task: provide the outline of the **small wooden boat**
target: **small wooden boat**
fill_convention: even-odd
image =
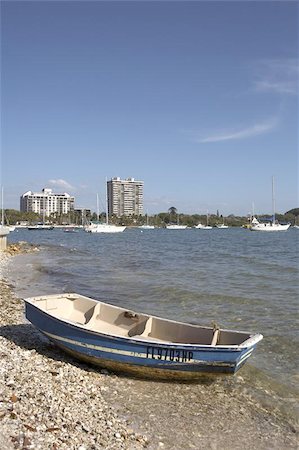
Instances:
[[[195,379],[204,374],[236,373],[252,353],[259,341],[264,337],[260,334],[252,334],[244,332],[221,329],[217,327],[204,327],[165,319],[131,311],[73,293],[65,293],[25,299],[26,317],[30,322],[59,347],[74,356],[86,362],[95,364],[113,371],[119,371],[152,378],[187,380]]]

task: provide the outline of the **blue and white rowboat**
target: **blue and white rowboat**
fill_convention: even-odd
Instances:
[[[166,379],[189,380],[198,378],[203,374],[231,374],[237,372],[251,355],[257,344],[263,337],[262,335],[216,328],[198,326],[134,312],[73,293],[25,298],[26,317],[32,324],[58,346],[75,357],[89,363],[96,364],[109,370],[128,373],[145,377]]]

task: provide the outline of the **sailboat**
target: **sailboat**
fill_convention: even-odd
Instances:
[[[39,224],[28,226],[27,229],[30,230],[53,230],[54,228],[54,226],[52,225],[48,225],[44,223],[37,223]]]
[[[272,211],[273,209],[272,216],[272,220],[267,222],[259,222],[257,218],[254,216],[252,220],[251,226],[251,230],[254,231],[263,231],[267,232],[278,231],[286,231],[290,227],[291,223],[283,224],[278,223],[275,218],[275,206],[274,185],[274,177],[272,177]]]
[[[209,226],[208,223],[208,218],[209,216],[207,212],[207,216],[206,225],[204,225],[200,223],[198,225],[194,226],[194,228],[199,229],[203,229],[205,230],[212,229],[212,226]]]
[[[109,224],[108,217],[108,206],[107,208],[108,203],[107,198],[107,186],[106,188],[106,223],[99,223],[99,207],[98,194],[97,197],[97,212],[98,222],[96,223],[91,222],[89,225],[85,226],[84,230],[87,232],[94,233],[117,233],[122,232],[125,230],[126,226],[122,226],[111,224]]]
[[[1,216],[0,233],[0,237],[8,235],[10,231],[9,227],[4,225],[4,208],[3,191],[3,187],[1,187]]]
[[[54,226],[45,223],[45,210],[43,210],[43,221],[36,224],[37,225],[32,225],[27,227],[28,230],[53,230],[54,228]]]
[[[228,229],[229,228],[227,224],[226,226],[223,222],[222,224],[217,224],[216,227],[220,229]]]
[[[3,187],[1,187],[1,221],[0,228],[1,226],[2,235],[7,234],[10,232],[14,231],[16,227],[9,224],[8,218],[7,217],[5,213],[4,206],[4,200],[3,191]],[[6,226],[5,224],[6,221]]]
[[[156,227],[153,225],[149,225],[148,214],[146,214],[146,224],[144,224],[138,227],[138,228],[143,229],[153,229]]]
[[[177,214],[177,224],[170,224],[166,226],[167,229],[172,230],[179,230],[186,229],[187,227],[187,225],[180,225],[179,222],[179,214]]]
[[[293,228],[298,229],[299,229],[299,224],[297,224],[297,216],[295,219],[295,224],[294,222]]]

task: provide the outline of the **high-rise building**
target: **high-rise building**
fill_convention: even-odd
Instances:
[[[120,177],[115,177],[108,181],[107,182],[107,190],[108,212],[109,216],[114,215],[118,217],[124,216],[139,215],[143,215],[143,189],[144,181],[137,181],[133,178],[128,178],[124,180],[121,180]]]
[[[54,213],[61,214],[68,214],[69,212],[74,210],[74,197],[66,193],[57,194],[52,192],[52,189],[45,188],[39,193],[35,193],[29,190],[20,197],[20,210],[23,212],[32,212],[37,213],[41,215],[49,216]]]

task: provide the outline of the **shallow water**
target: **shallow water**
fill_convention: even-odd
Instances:
[[[15,283],[18,294],[23,297],[65,291],[71,291],[151,314],[209,326],[214,320],[222,327],[264,334],[264,338],[240,374],[247,376],[252,383],[261,385],[278,389],[283,400],[293,403],[298,382],[297,362],[298,336],[297,332],[299,280],[298,251],[299,229],[293,229],[280,233],[254,233],[244,229],[180,230],[168,230],[160,229],[150,230],[128,229],[123,233],[112,235],[86,233],[81,230],[77,233],[65,233],[60,229],[49,231],[31,231],[20,229],[9,235],[9,242],[24,241],[41,245],[41,252],[19,256],[13,259],[8,276]]]

